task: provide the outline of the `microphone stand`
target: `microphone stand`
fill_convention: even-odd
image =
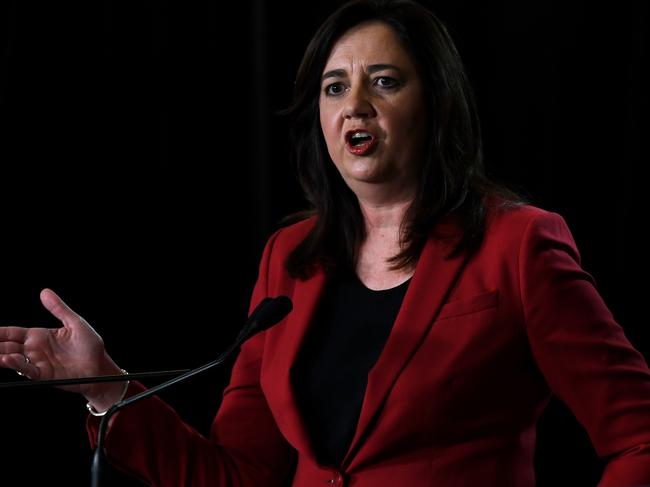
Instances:
[[[98,432],[97,445],[93,455],[91,470],[91,487],[100,487],[100,482],[106,462],[106,455],[104,449],[104,441],[108,423],[113,414],[119,410],[135,402],[155,394],[159,391],[191,377],[220,364],[245,340],[238,337],[237,341],[225,351],[221,353],[217,359],[198,368],[190,370],[183,374],[121,401],[115,404],[109,408],[101,419]]]
[[[158,371],[134,373],[115,375],[94,376],[66,379],[32,380],[6,382],[0,383],[0,389],[9,388],[33,388],[57,386],[106,382],[118,382],[143,379],[168,376],[173,375],[180,375],[193,369],[178,369],[176,370]]]
[[[276,298],[265,298],[254,310],[234,343],[214,360],[200,367],[186,372],[179,376],[123,400],[110,407],[100,421],[96,448],[93,456],[91,468],[91,487],[99,487],[103,469],[106,463],[106,454],[104,450],[104,440],[110,418],[119,410],[135,402],[155,394],[164,389],[218,365],[222,363],[225,359],[249,337],[258,332],[266,329],[283,319],[292,310],[292,302],[285,296],[280,296]],[[125,380],[125,375],[117,376]]]

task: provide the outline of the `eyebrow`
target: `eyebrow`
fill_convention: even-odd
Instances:
[[[368,72],[371,74],[375,73],[379,71],[387,70],[391,69],[395,70],[399,72],[401,71],[397,66],[389,64],[374,64],[369,66],[368,67]],[[334,70],[330,70],[322,75],[321,82],[328,78],[339,77],[343,77],[347,74],[345,69],[336,69]]]

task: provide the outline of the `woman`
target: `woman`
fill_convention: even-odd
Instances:
[[[565,401],[588,432],[599,455],[609,460],[600,487],[650,484],[650,372],[642,356],[633,349],[596,292],[590,276],[581,269],[574,241],[561,217],[524,204],[483,177],[480,137],[474,106],[460,60],[445,29],[434,16],[409,0],[360,0],[344,5],[325,22],[309,45],[298,74],[295,100],[288,112],[293,122],[293,139],[300,178],[314,211],[305,218],[276,232],[266,244],[250,307],[267,296],[290,295],[295,308],[283,322],[243,344],[208,439],[195,432],[158,398],[150,398],[116,414],[107,434],[107,451],[114,464],[156,486],[249,485],[379,485],[534,485],[533,458],[536,422],[553,392]],[[35,379],[121,373],[90,326],[49,290],[42,291],[42,303],[65,325],[59,330],[8,328],[0,330],[0,364]],[[88,398],[91,414],[100,414],[123,396],[144,390],[139,383],[75,387]],[[91,441],[96,437],[97,419],[91,415],[88,423]]]

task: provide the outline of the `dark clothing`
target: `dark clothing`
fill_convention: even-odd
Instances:
[[[368,288],[351,272],[330,281],[320,304],[318,316],[308,332],[291,375],[294,388],[319,461],[322,465],[340,465],[354,436],[367,384],[368,373],[377,360],[387,340],[407,289],[410,279],[394,288],[377,291]]]

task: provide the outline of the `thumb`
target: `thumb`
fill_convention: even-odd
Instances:
[[[67,327],[76,323],[80,320],[80,316],[70,309],[54,291],[46,288],[41,291],[40,296],[41,302],[48,311],[58,319]]]

